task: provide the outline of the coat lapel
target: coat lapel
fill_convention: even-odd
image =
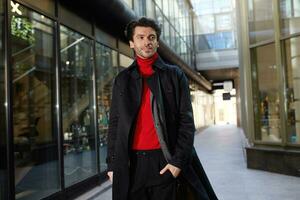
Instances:
[[[165,141],[168,145],[168,134],[166,134],[167,129],[166,128],[166,123],[164,109],[163,99],[162,94],[160,81],[159,76],[159,70],[157,70],[154,74],[146,79],[148,85],[153,95],[156,100],[158,111],[158,113],[159,119],[163,127],[163,132]]]
[[[123,98],[126,102],[124,106],[126,115],[125,118],[128,126],[125,128],[124,126],[124,132],[126,132],[127,141],[130,141],[129,145],[131,145],[132,140],[131,139],[133,138],[129,138],[130,132],[131,129],[134,124],[136,117],[138,113],[141,102],[142,94],[142,79],[140,75],[134,62],[130,67],[131,69],[128,71],[129,75],[129,80],[126,85],[124,85],[126,93],[126,98]]]

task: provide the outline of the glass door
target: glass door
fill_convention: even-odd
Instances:
[[[54,22],[48,18],[15,2],[11,1],[11,26],[12,76],[12,84],[13,96],[12,100],[13,108],[13,134],[14,152],[15,174],[15,199],[29,199],[31,200],[43,198],[57,192],[60,188],[59,178],[58,145],[57,134],[54,129],[55,95],[54,87],[55,79],[54,28]]]
[[[92,52],[93,42],[84,36],[61,25],[60,28],[60,52],[61,62],[60,60],[61,72],[62,118],[64,144],[63,142],[64,160],[64,165],[65,187],[72,185],[94,175],[97,173],[95,132],[94,117],[93,85],[92,74],[93,65]]]

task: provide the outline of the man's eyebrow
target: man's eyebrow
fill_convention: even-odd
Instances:
[[[139,33],[141,34],[136,34],[136,36],[145,36],[147,34],[145,34]],[[157,36],[154,34],[149,34],[149,36]]]
[[[145,36],[145,34],[136,34],[136,36]]]

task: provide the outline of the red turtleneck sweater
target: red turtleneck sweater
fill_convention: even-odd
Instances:
[[[152,114],[150,98],[150,90],[145,79],[145,77],[151,76],[154,72],[152,66],[158,57],[157,53],[150,58],[144,59],[137,56],[138,69],[143,78],[143,89],[141,103],[139,112],[137,118],[135,130],[133,139],[132,150],[144,150],[159,149],[160,147],[159,141],[157,135]]]

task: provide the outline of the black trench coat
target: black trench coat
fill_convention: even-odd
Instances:
[[[195,130],[188,81],[185,75],[178,67],[166,64],[159,57],[153,66],[155,73],[146,80],[151,91],[157,102],[158,108],[164,114],[164,118],[162,122],[164,130],[164,139],[168,149],[171,154],[171,158],[168,162],[182,169],[181,173],[177,179],[177,185],[178,199],[205,200],[216,200],[217,198],[210,184],[193,146],[194,134]],[[108,140],[108,153],[107,157],[108,171],[113,171],[113,200],[127,200],[129,185],[130,150],[135,122],[141,101],[142,89],[142,79],[137,69],[136,60],[130,67],[119,73],[115,79],[112,96],[112,101],[110,113]]]

